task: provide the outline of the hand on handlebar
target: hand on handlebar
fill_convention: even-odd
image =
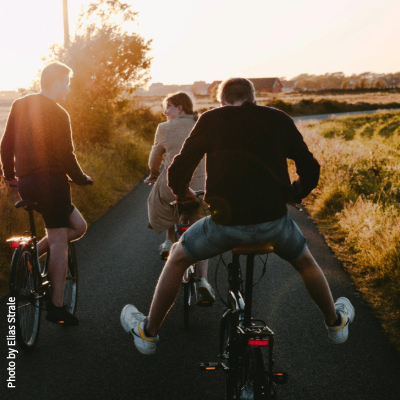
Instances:
[[[176,203],[180,203],[181,204],[198,202],[199,200],[195,192],[190,188],[188,188],[184,196],[176,196]]]

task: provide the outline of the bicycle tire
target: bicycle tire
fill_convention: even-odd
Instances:
[[[244,358],[240,387],[241,387],[240,399],[265,400],[272,400],[274,388],[268,383],[268,374],[265,368],[264,360],[262,351],[260,347],[247,346],[244,357]]]
[[[191,293],[190,284],[190,280],[183,283],[184,293],[184,302],[183,306],[184,320],[184,327],[186,330],[189,326],[189,317],[190,297],[190,291]]]
[[[225,363],[228,368],[225,372],[225,400],[232,400],[236,397],[238,386],[237,376],[234,371],[236,367],[234,364],[237,354],[235,332],[232,327],[237,325],[237,318],[232,318],[232,315],[228,320],[226,324],[224,336],[224,342],[222,351],[222,355],[225,356]]]
[[[76,311],[77,307],[78,295],[78,268],[75,247],[73,243],[74,242],[70,242],[68,248],[68,264],[67,268],[66,279],[64,289],[64,294],[63,303],[69,312],[74,315]]]
[[[29,244],[21,246],[14,252],[12,260],[10,278],[10,289],[11,297],[15,297],[16,313],[16,319],[15,323],[16,329],[16,339],[19,346],[24,350],[29,351],[33,349],[37,342],[40,329],[41,305],[40,297],[37,291],[41,284],[41,277],[31,246]]]

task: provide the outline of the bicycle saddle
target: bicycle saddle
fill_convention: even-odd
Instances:
[[[239,255],[261,254],[265,254],[273,252],[274,249],[271,243],[261,243],[261,244],[241,245],[236,247],[232,249],[233,253]]]
[[[37,205],[37,203],[32,201],[26,200],[22,200],[15,203],[15,207],[17,208],[24,207],[27,211],[31,211],[36,209]]]

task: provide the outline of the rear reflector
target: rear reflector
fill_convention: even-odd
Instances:
[[[248,339],[248,345],[253,346],[265,346],[269,345],[269,340],[254,340],[250,339],[249,341]]]
[[[11,248],[18,248],[19,246],[19,242],[15,241],[14,241],[12,242],[11,243]]]

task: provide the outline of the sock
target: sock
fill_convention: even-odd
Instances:
[[[151,338],[152,336],[147,330],[146,328],[147,324],[147,322],[144,326],[144,333],[146,337]]]
[[[333,325],[327,324],[327,326],[332,327],[336,327],[341,325],[342,323],[342,317],[340,313],[338,312],[336,312],[337,316],[337,319]]]

